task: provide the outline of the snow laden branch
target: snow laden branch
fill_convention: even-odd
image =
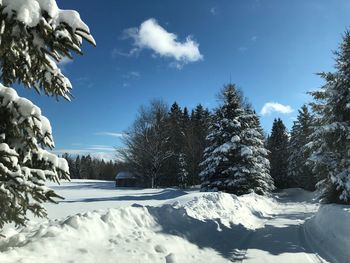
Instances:
[[[17,225],[24,225],[27,219],[26,213],[30,211],[35,215],[41,217],[45,216],[46,212],[44,208],[41,204],[46,201],[55,202],[55,198],[60,198],[54,191],[45,186],[45,181],[48,180],[57,182],[61,179],[69,179],[69,173],[68,165],[65,159],[60,158],[44,149],[54,147],[51,128],[48,119],[41,115],[41,110],[26,99],[18,96],[15,90],[4,86],[0,84],[0,196],[0,229],[6,223],[13,222]]]
[[[0,0],[0,65],[2,69],[1,75],[1,79],[4,85],[9,86],[18,81],[29,87],[34,87],[38,92],[43,91],[46,95],[58,97],[62,97],[69,100],[72,86],[68,78],[66,78],[57,65],[65,58],[72,59],[72,52],[82,54],[81,48],[83,38],[95,46],[95,41],[91,34],[88,26],[82,21],[78,12],[71,10],[62,10],[58,8],[55,0]]]

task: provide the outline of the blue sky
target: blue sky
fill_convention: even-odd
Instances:
[[[60,9],[74,9],[80,12],[82,19],[88,24],[97,43],[97,48],[90,47],[86,42],[84,46],[84,56],[75,56],[74,61],[62,64],[63,70],[72,82],[74,99],[70,102],[39,96],[32,90],[18,89],[19,94],[30,99],[41,108],[45,116],[50,119],[53,129],[57,152],[82,153],[90,152],[96,155],[113,156],[113,147],[121,145],[118,135],[127,129],[133,121],[140,105],[145,104],[152,98],[162,98],[170,104],[176,100],[180,105],[191,108],[200,103],[209,108],[216,107],[216,94],[223,85],[231,80],[241,88],[258,113],[266,103],[273,102],[285,105],[279,110],[284,112],[273,112],[260,117],[265,131],[270,131],[273,118],[280,116],[290,129],[299,107],[310,99],[305,93],[320,86],[323,82],[315,73],[322,71],[331,71],[334,63],[332,51],[337,49],[342,34],[350,23],[350,0],[291,0],[287,1],[275,0],[233,0],[211,1],[207,0],[179,1],[162,0],[144,1],[129,0],[117,1],[79,1],[57,0]],[[145,35],[141,35],[141,24],[146,21],[153,21],[153,25],[177,36],[173,43],[176,48],[172,53],[165,53],[155,47]]]

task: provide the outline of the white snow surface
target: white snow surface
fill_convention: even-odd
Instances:
[[[50,219],[44,220],[33,219],[27,227],[16,229],[8,225],[3,233],[7,237],[0,239],[0,262],[53,262],[107,262],[254,262],[326,262],[311,241],[306,236],[314,222],[321,226],[329,222],[332,208],[337,211],[337,216],[344,218],[349,215],[349,207],[323,206],[318,214],[313,217],[319,205],[311,201],[313,195],[299,189],[287,190],[271,198],[250,194],[239,197],[224,193],[205,193],[194,190],[164,189],[140,189],[114,188],[114,182],[86,180],[74,180],[58,186],[51,185],[65,200],[56,205],[47,204]],[[340,232],[331,232],[345,238],[344,233],[349,233],[349,225],[344,222]],[[324,213],[330,217],[324,222],[316,218]],[[317,234],[322,234],[316,228]]]
[[[331,204],[322,205],[314,217],[307,222],[307,228],[309,232],[310,242],[315,245],[320,247],[325,257],[329,258],[331,262],[337,263],[348,262],[350,261],[350,206]]]

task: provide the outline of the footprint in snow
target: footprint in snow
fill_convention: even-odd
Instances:
[[[154,248],[154,250],[158,253],[166,253],[167,252],[166,248],[161,245],[156,245]]]

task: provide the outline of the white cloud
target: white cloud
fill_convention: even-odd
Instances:
[[[213,15],[217,15],[217,9],[215,7],[211,7],[213,8],[210,8],[210,13]]]
[[[139,78],[141,75],[139,72],[135,71],[130,71],[123,75],[123,78],[128,79],[135,78]]]
[[[275,102],[269,102],[265,103],[260,112],[260,114],[264,116],[269,115],[273,112],[276,112],[284,114],[288,114],[293,112],[294,111],[291,106],[287,105],[285,105]]]
[[[127,135],[123,133],[113,132],[98,132],[94,134],[96,135],[103,136],[107,136],[118,137],[120,138],[125,136]]]
[[[250,39],[254,42],[257,41],[258,37],[256,36],[254,36]]]
[[[50,151],[53,153],[58,155],[62,155],[66,153],[72,156],[83,155],[89,155],[94,158],[100,159],[104,159],[106,161],[112,161],[117,159],[117,156],[116,149],[112,147],[105,145],[91,145],[90,147],[77,149],[57,149]]]
[[[176,62],[182,65],[192,62],[200,61],[203,57],[199,50],[199,44],[193,40],[189,35],[184,42],[178,41],[176,34],[168,32],[162,27],[158,23],[155,19],[152,18],[145,21],[141,24],[139,28],[130,28],[125,31],[126,35],[134,40],[134,44],[135,48],[131,52],[131,54],[137,53],[143,49],[150,49],[158,55],[162,57],[167,57],[175,59]]]
[[[105,145],[91,145],[91,147],[87,148],[88,150],[99,151],[107,151],[105,152],[115,151],[115,148]]]
[[[244,52],[248,50],[248,48],[244,46],[240,47],[237,49],[241,52]]]

